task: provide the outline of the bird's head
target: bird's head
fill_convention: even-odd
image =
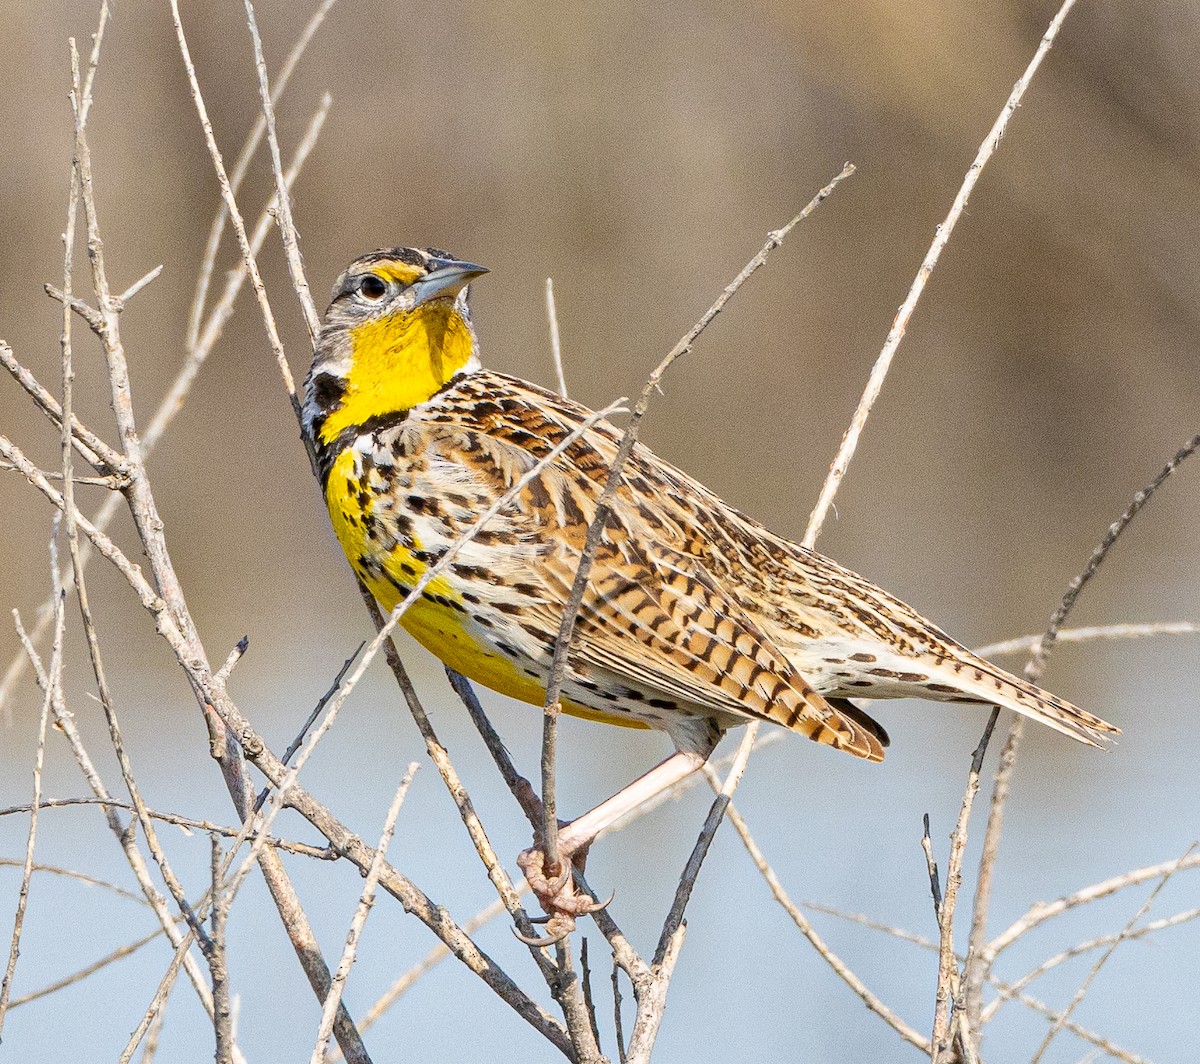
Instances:
[[[458,374],[478,369],[477,344],[467,305],[467,286],[472,279],[488,272],[485,267],[458,260],[438,249],[394,248],[371,252],[354,261],[334,283],[331,303],[324,317],[311,369],[306,381],[303,415],[304,431],[318,448],[331,444],[343,432],[405,411],[433,397]]]

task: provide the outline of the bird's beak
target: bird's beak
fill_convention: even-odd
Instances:
[[[449,259],[432,259],[430,263],[434,268],[427,275],[416,282],[410,288],[414,301],[414,306],[445,296],[455,296],[475,278],[489,272],[487,268],[473,263]]]

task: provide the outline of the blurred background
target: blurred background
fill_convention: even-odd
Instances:
[[[334,109],[293,197],[306,265],[319,301],[346,262],[373,246],[432,243],[493,269],[472,287],[476,322],[489,366],[552,385],[543,282],[554,277],[570,394],[593,406],[630,393],[751,255],[850,159],[859,171],[779,249],[674,370],[645,423],[642,439],[741,508],[797,539],[895,311],[977,148],[1055,11],[1043,0],[533,4],[339,2],[318,33],[279,110],[285,158],[327,89]],[[1200,16],[1192,3],[1084,0],[1068,21],[981,182],[915,316],[819,547],[906,599],[970,645],[1040,630],[1106,527],[1198,425]],[[330,531],[254,304],[245,296],[151,466],[170,546],[212,661],[249,635],[230,693],[279,750],[371,626]],[[1109,756],[1030,728],[1013,785],[990,929],[997,933],[1035,902],[1183,852],[1197,835],[1197,644],[1194,636],[1059,647],[1045,684],[1126,730]],[[912,701],[877,707],[894,743],[884,766],[865,765],[792,737],[755,756],[737,800],[790,893],[935,936],[919,830],[926,811],[943,868],[981,713]],[[121,318],[140,419],[146,424],[180,365],[195,274],[219,199],[165,4],[117,4],[97,81],[90,133],[109,271],[118,290],[161,262],[165,273]],[[829,972],[776,905],[726,825],[699,880],[657,1060],[918,1060]],[[8,0],[0,46],[1,333],[22,361],[57,390],[59,311],[41,285],[59,282],[71,150],[67,36],[87,50],[95,2]],[[191,694],[148,618],[109,567],[90,566],[97,621],[133,761],[152,807],[228,822],[230,813]],[[1198,620],[1199,468],[1184,467],[1137,520],[1081,600],[1073,624]],[[1121,947],[1075,1017],[1148,1060],[1193,1059],[1200,934],[1191,924]],[[448,962],[418,984],[367,1038],[376,1060],[556,1059],[556,1054],[464,968]],[[308,786],[364,837],[375,838],[400,773],[424,750],[389,675],[376,666],[305,773]],[[8,1060],[115,1059],[152,996],[170,955],[161,940],[77,986],[10,1012],[3,1034]],[[251,1061],[303,1059],[319,1014],[258,881],[250,882],[233,913],[231,967],[242,1045]],[[649,951],[709,803],[699,789],[595,848],[588,873],[636,944]],[[44,874],[33,885],[14,997],[65,975],[154,927],[143,906]],[[494,896],[432,766],[423,767],[392,845],[396,864],[462,921]],[[237,0],[186,0],[182,12],[217,138],[231,161],[259,110],[250,39]],[[407,642],[409,667],[502,855],[528,846],[528,832],[434,660]],[[919,948],[818,913],[820,933],[915,1028],[930,1030],[937,964]],[[563,721],[560,806],[580,812],[668,753],[664,737]],[[14,473],[0,473],[0,603],[32,622],[48,590],[49,507]],[[356,1016],[435,942],[386,898],[375,909],[345,997]],[[98,811],[88,808],[43,813],[37,859],[134,887]],[[1070,943],[1122,928],[1152,888],[1145,885],[1030,936],[998,969],[1010,980]],[[289,861],[327,955],[336,958],[362,882],[349,867]],[[28,802],[40,695],[26,678],[0,719],[0,807]],[[111,789],[121,789],[72,611],[67,696]],[[194,994],[181,985],[169,1003],[158,1061],[192,1061],[211,1052]],[[0,382],[0,429],[52,468],[57,438],[15,384]],[[298,380],[307,369],[306,339],[275,240],[259,258]],[[1035,1012],[1007,1004],[983,1046],[991,1059],[1029,1059],[1048,1026]],[[77,410],[113,438],[100,350],[76,328]],[[520,767],[536,774],[541,719],[535,710],[483,694]],[[314,5],[260,0],[256,10],[274,73]],[[166,828],[170,852],[195,897],[207,884],[208,840]],[[57,798],[87,793],[60,733],[49,736],[45,792]],[[498,921],[479,940],[525,986],[541,984],[524,951]],[[1087,973],[1088,959],[1061,967],[1030,990],[1060,1009]],[[1196,873],[1183,873],[1156,898],[1150,919],[1197,906]],[[256,217],[272,187],[262,151],[239,200]],[[0,858],[21,860],[27,819],[0,816]],[[20,870],[0,865],[0,936],[7,941]],[[1090,1045],[1063,1033],[1045,1060],[1078,1061]],[[597,983],[608,987],[607,947],[589,926]],[[0,668],[19,650],[8,620],[0,628]],[[118,519],[113,535],[136,557],[131,529]],[[99,489],[79,489],[85,511],[99,504]],[[237,262],[230,240],[218,273]]]

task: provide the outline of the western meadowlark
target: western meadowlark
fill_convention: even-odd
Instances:
[[[727,728],[754,719],[780,724],[825,745],[879,762],[889,741],[883,729],[848,699],[910,697],[1001,705],[1096,747],[1119,729],[976,656],[896,598],[824,556],[777,536],[639,444],[625,467],[579,612],[562,692],[563,711],[602,722],[666,731],[678,753],[621,792],[563,829],[559,868],[637,801],[699,767]],[[385,610],[391,610],[471,524],[590,417],[583,406],[522,380],[482,369],[466,298],[468,283],[488,271],[434,249],[395,248],[371,252],[352,263],[335,284],[306,386],[303,427],[313,445],[333,527],[354,570]],[[403,627],[450,668],[492,689],[533,704],[542,704],[556,637],[585,538],[621,434],[601,420],[571,442],[475,535],[402,618]],[[556,913],[586,912],[589,900],[573,897],[568,874],[549,875],[536,849],[520,861],[544,906]]]

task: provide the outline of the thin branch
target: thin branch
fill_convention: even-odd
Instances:
[[[154,819],[185,829],[186,834],[192,834],[190,829],[227,838],[236,837],[241,829],[204,820],[147,808],[148,815]],[[90,805],[133,812],[133,804],[109,798],[77,797],[65,799],[43,799],[40,803],[40,809],[52,809]],[[320,860],[337,859],[327,848],[295,841],[272,835],[267,841],[272,848]],[[32,807],[28,804],[0,808],[0,817],[28,813]],[[45,870],[54,871],[53,866],[45,866]],[[0,857],[0,866],[8,862]]]
[[[557,860],[557,824],[555,794],[555,754],[557,717],[561,709],[559,700],[565,673],[567,654],[592,567],[610,512],[611,501],[622,481],[622,471],[637,441],[640,424],[661,381],[674,362],[690,352],[696,340],[755,271],[764,265],[771,251],[778,247],[797,224],[808,217],[855,169],[848,163],[788,224],[769,234],[766,242],[698,320],[661,361],[649,376],[627,424],[596,505],[594,518],[589,526],[571,590],[564,608],[556,639],[545,699],[542,764],[543,837],[548,861],[552,866]]]
[[[153,268],[127,288],[123,293],[116,297],[116,302],[121,309],[131,300],[146,287],[160,276],[164,267],[160,265]]]
[[[921,264],[905,299],[896,315],[884,345],[871,371],[867,385],[833,462],[809,521],[802,544],[811,548],[815,542],[856,449],[860,436],[885,380],[893,358],[906,332],[910,319],[930,277],[966,206],[984,167],[996,150],[1035,73],[1050,49],[1075,0],[1065,0],[1042,39],[1031,61],[1017,82],[991,129],[981,144],[945,219],[935,230],[935,236]]]
[[[72,482],[76,485],[102,487],[112,491],[122,491],[128,484],[127,478],[108,476],[91,477],[87,476],[72,476]],[[63,477],[61,472],[46,470],[38,470],[48,481],[61,481]],[[0,470],[18,472],[17,467],[7,462],[0,462]]]
[[[20,951],[20,945],[33,872],[42,789],[42,779],[47,728],[55,691],[61,691],[64,623],[65,619],[61,594],[57,602],[54,643],[50,671],[51,683],[44,695],[39,717],[33,774],[33,795],[26,841],[26,847],[9,951],[5,972],[0,984],[0,1034],[2,1032],[9,1005],[13,980]],[[50,564],[57,571],[57,558],[54,544],[58,531],[59,520],[56,514],[51,533]],[[71,450],[68,441],[67,454]]]
[[[437,906],[408,879],[388,864],[381,877],[380,884],[438,936],[458,959],[477,975],[503,1000],[561,1051],[568,1052],[571,1045],[560,1025],[529,997],[468,937],[443,908]],[[287,804],[307,820],[330,841],[331,846],[350,860],[364,873],[369,869],[374,852],[343,825],[299,784],[295,783],[287,791]],[[233,734],[237,735],[252,763],[278,785],[289,772],[269,750],[248,721],[226,697],[217,696],[214,705]]]
[[[303,268],[298,245],[298,235],[292,218],[289,192],[286,182],[276,131],[274,109],[262,44],[251,0],[244,0],[249,30],[252,38],[260,95],[261,111],[264,118],[273,174],[276,181],[277,207],[277,219],[293,288],[297,295],[308,332],[311,346],[315,348],[320,327],[319,317],[315,308]]]
[[[200,944],[211,972],[214,1003],[215,1064],[232,1064],[233,1048],[233,1029],[226,947],[226,935],[229,907],[220,890],[222,855],[220,839],[211,835],[211,858],[210,862],[212,909],[211,922],[212,932]],[[161,1007],[156,1014],[161,1017]]]
[[[1158,622],[1142,624],[1121,624],[1059,629],[1056,638],[1056,644],[1087,643],[1096,641],[1136,639],[1170,635],[1200,635],[1200,624],[1192,622]],[[977,648],[973,653],[986,658],[1029,652],[1039,645],[1044,638],[1044,633],[1027,635]]]
[[[621,1007],[622,1003],[619,977],[621,969],[614,954],[612,973],[612,982],[615,1036],[618,1052],[619,1064],[627,1064],[627,1054],[623,1029],[622,1014]]]
[[[925,858],[936,924],[940,927],[941,921],[943,899],[938,868],[932,845],[929,816],[926,812],[923,817],[923,829],[921,844]]]
[[[568,393],[563,362],[560,333],[552,278],[547,276],[545,288],[546,309],[549,329],[552,355],[559,392],[563,397],[567,397]]]
[[[708,850],[746,768],[753,743],[743,740],[725,781],[718,790],[705,822],[682,874],[670,909],[662,928],[651,967],[651,977],[647,986],[640,990],[636,1017],[627,1052],[627,1059],[635,1064],[648,1064],[665,1011],[667,993],[686,930],[684,913]]]
[[[226,205],[223,201],[213,219],[200,270],[189,316],[186,346],[190,352],[198,347],[204,306],[225,226],[229,216]],[[270,98],[273,105],[277,106],[282,95],[309,44],[337,0],[322,0],[297,39],[279,71]],[[229,176],[231,193],[236,197],[266,129],[266,118],[260,111]],[[325,94],[321,112],[327,111],[332,98]],[[235,272],[244,279],[244,263]],[[286,181],[286,186],[290,191],[294,177]],[[251,240],[256,252],[261,244]]]
[[[923,1053],[929,1053],[930,1041],[906,1023],[875,994],[823,940],[807,918],[789,896],[774,870],[765,857],[737,808],[731,803],[726,811],[726,815],[738,834],[753,863],[763,877],[775,899],[790,917],[797,928],[834,972],[863,1002],[866,1007],[886,1022],[900,1037]],[[719,787],[719,779],[711,766],[705,765],[702,771],[715,792]]]
[[[386,817],[383,830],[370,865],[340,961],[331,980],[330,989],[323,1006],[322,1016],[310,1064],[323,1064],[327,1044],[331,1036],[338,1005],[351,967],[357,955],[358,944],[369,912],[373,905],[379,879],[400,810],[419,765],[413,761],[408,767],[398,787]]]
[[[976,1022],[982,1008],[982,985],[991,964],[986,938],[986,926],[990,903],[991,885],[1003,827],[1004,814],[1016,758],[1023,734],[1022,718],[1017,717],[1012,724],[996,771],[979,868],[965,974],[968,1015]],[[1133,519],[1180,465],[1200,449],[1200,434],[1196,434],[1181,447],[1146,486],[1138,491],[1119,518],[1111,524],[1089,558],[1084,568],[1071,582],[1042,637],[1035,646],[1025,668],[1025,677],[1036,683],[1043,673],[1060,631],[1083,589],[1094,576]],[[983,742],[987,742],[999,712],[993,710]]]

